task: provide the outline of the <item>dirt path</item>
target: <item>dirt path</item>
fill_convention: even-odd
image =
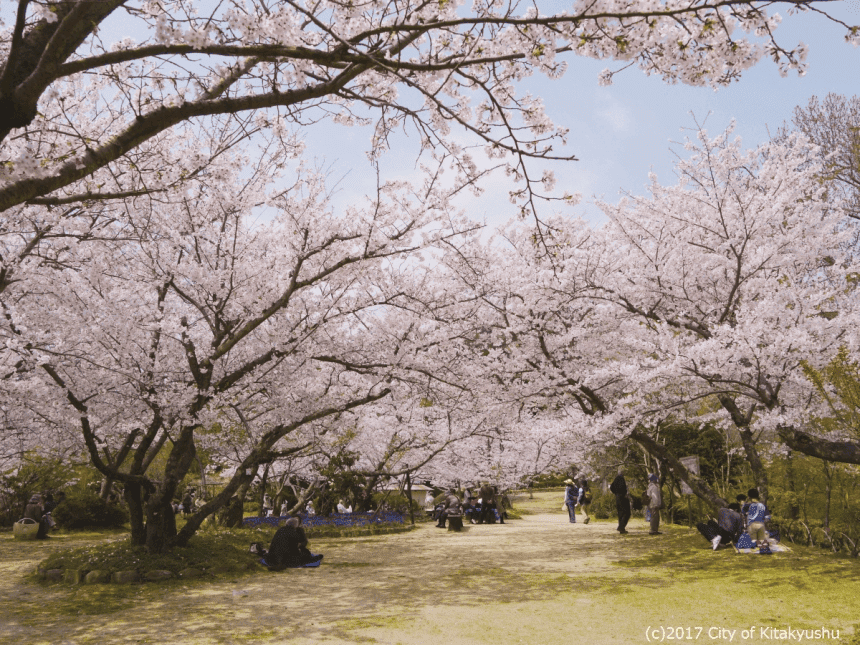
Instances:
[[[702,539],[675,527],[662,536],[650,537],[642,520],[631,522],[631,535],[619,537],[610,521],[571,525],[555,507],[557,495],[542,495],[529,504],[537,513],[503,525],[473,526],[460,535],[425,525],[407,534],[317,542],[311,548],[326,555],[322,568],[260,574],[231,582],[132,586],[118,592],[116,586],[44,587],[20,579],[43,557],[38,551],[28,556],[5,535],[0,546],[0,643],[52,644],[129,643],[235,644],[242,643],[440,643],[469,644],[645,643],[647,627],[692,627],[690,640],[707,643],[770,643],[791,642],[758,633],[743,641],[740,630],[756,625],[841,629],[840,638],[813,641],[839,643],[847,638],[854,623],[859,621],[860,575],[856,561],[835,561],[821,569],[819,553],[808,556],[796,552],[779,560],[709,551]],[[32,620],[37,607],[57,606],[57,618]],[[756,585],[750,583],[750,564],[769,569]],[[710,638],[711,628],[737,630],[733,638]],[[802,572],[805,561],[816,568],[814,573]]]

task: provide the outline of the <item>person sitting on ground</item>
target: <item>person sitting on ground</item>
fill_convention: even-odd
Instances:
[[[471,524],[477,524],[476,517],[480,514],[480,509],[477,498],[470,498],[464,506],[464,517],[468,519]]]
[[[710,519],[707,525],[698,525],[697,527],[706,539],[710,540],[713,546],[713,550],[717,550],[721,544],[737,543],[744,530],[744,522],[739,503],[732,503],[726,508],[720,508],[716,520]]]
[[[759,493],[758,489],[754,488],[748,491],[748,495],[750,502],[747,517],[748,527],[748,532],[755,546],[766,546],[769,544],[765,524],[770,518],[770,514],[764,504],[759,501]]]
[[[31,497],[25,509],[24,517],[36,521],[39,525],[35,539],[47,539],[48,525],[46,521],[43,504],[43,500],[42,496],[34,493]]]
[[[339,500],[337,507],[338,513],[344,514],[348,514],[352,513],[352,506],[345,506],[344,500]]]
[[[278,529],[273,538],[269,549],[265,556],[265,562],[270,570],[277,571],[287,568],[301,567],[307,564],[322,561],[323,555],[312,554],[307,548],[308,540],[304,530],[300,525],[301,517],[292,517],[287,520],[284,526]]]

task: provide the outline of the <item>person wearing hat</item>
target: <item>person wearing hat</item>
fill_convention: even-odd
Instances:
[[[650,528],[649,535],[660,535],[659,529],[660,517],[659,511],[662,506],[662,495],[657,475],[652,473],[648,476],[649,482],[647,490],[647,495],[649,496],[650,522]]]
[[[572,479],[567,479],[563,482],[566,486],[565,493],[565,501],[564,503],[568,510],[570,523],[576,523],[575,507],[578,502],[580,492],[578,487]]]

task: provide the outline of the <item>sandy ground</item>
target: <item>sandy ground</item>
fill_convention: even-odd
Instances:
[[[0,643],[54,644],[127,643],[237,644],[242,643],[379,643],[476,645],[590,643],[601,644],[685,641],[705,643],[846,643],[860,620],[860,568],[856,561],[834,560],[822,570],[818,553],[779,561],[760,556],[738,556],[729,551],[711,552],[702,538],[695,539],[686,528],[673,527],[662,536],[649,536],[642,520],[631,522],[629,536],[619,536],[612,521],[570,524],[554,494],[518,502],[538,512],[504,525],[473,526],[459,535],[426,524],[408,534],[314,542],[311,549],[326,554],[321,568],[269,572],[219,583],[136,585],[117,600],[111,585],[82,587],[72,591],[63,585],[41,586],[22,579],[58,540],[48,546],[14,543],[8,533],[0,537]],[[810,639],[773,629],[826,628],[832,632]],[[56,618],[34,608],[65,607]],[[70,601],[84,607],[80,616],[68,611]],[[804,572],[805,561],[816,562],[814,573]]]

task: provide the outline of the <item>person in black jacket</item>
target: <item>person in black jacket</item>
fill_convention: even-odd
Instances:
[[[621,534],[627,534],[626,526],[631,516],[631,508],[629,494],[625,478],[624,477],[624,471],[623,467],[619,467],[617,476],[610,485],[610,491],[616,496],[616,506],[618,517],[618,524],[617,531]]]
[[[286,521],[286,525],[278,529],[273,538],[265,558],[270,570],[278,571],[291,567],[300,567],[306,564],[322,560],[323,556],[311,554],[307,547],[308,541],[304,530],[300,525],[300,517],[292,517]]]

